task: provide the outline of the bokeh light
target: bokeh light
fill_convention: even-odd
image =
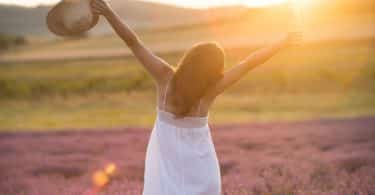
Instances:
[[[96,171],[93,176],[93,182],[96,188],[97,187],[101,187],[99,188],[103,187],[109,183],[109,178],[105,171],[99,170],[100,171]]]
[[[117,169],[117,166],[113,163],[109,163],[103,168],[105,169],[95,171],[92,178],[93,183],[94,187],[93,191],[100,190],[101,190],[110,183],[113,178],[112,178],[114,175]]]
[[[112,176],[114,175],[117,168],[115,164],[113,163],[108,164],[105,168],[105,172],[108,176]]]

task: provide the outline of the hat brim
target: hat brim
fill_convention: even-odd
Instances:
[[[55,6],[48,12],[47,19],[47,25],[49,30],[53,33],[60,36],[73,36],[81,34],[87,31],[97,24],[99,19],[98,15],[94,14],[90,24],[85,27],[86,28],[69,29],[64,25],[63,16],[65,12],[63,11],[68,8],[68,4],[66,2],[62,1]]]

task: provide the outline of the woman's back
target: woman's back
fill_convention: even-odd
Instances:
[[[219,165],[212,139],[208,122],[208,116],[201,117],[193,116],[187,116],[182,118],[178,118],[172,113],[165,110],[167,100],[166,95],[168,91],[168,86],[166,86],[164,92],[162,96],[158,96],[157,117],[151,135],[147,149],[145,165],[144,186],[143,195],[174,195],[178,194],[185,195],[220,195],[221,191],[221,182]]]

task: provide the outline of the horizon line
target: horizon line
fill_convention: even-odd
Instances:
[[[216,8],[235,7],[239,7],[258,8],[271,7],[281,5],[287,3],[285,2],[278,3],[276,4],[259,6],[253,5],[253,6],[245,4],[240,3],[228,4],[218,4],[210,6],[187,6],[170,3],[159,2],[143,0],[139,0],[145,3],[156,4],[169,6],[179,8],[191,9],[202,10]],[[23,5],[15,3],[8,3],[0,2],[0,6],[12,6],[16,7],[29,8],[31,9],[41,7],[47,7],[56,5],[58,3],[41,3],[34,5],[29,6],[27,5]]]

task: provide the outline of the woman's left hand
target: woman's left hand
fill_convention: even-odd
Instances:
[[[109,1],[103,0],[91,0],[90,4],[91,6],[91,8],[94,14],[102,15],[104,16],[108,16],[111,12],[112,14],[112,9],[108,2]]]

